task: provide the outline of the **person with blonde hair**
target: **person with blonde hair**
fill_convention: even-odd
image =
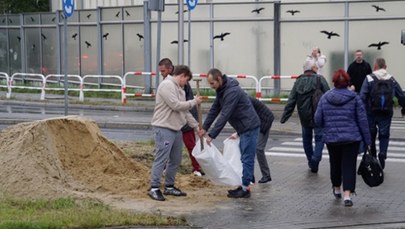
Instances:
[[[323,68],[327,60],[326,61],[326,56],[322,54],[321,53],[320,49],[318,47],[314,47],[312,50],[311,54],[307,55],[307,56],[303,65],[304,69],[308,69],[315,65],[317,67],[317,71],[316,73],[320,75],[323,75]]]

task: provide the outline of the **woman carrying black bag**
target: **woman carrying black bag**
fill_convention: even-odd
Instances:
[[[342,199],[342,191],[341,187],[343,184],[343,191],[344,205],[348,207],[353,205],[351,195],[355,192],[356,180],[356,168],[358,151],[361,139],[370,147],[371,140],[365,108],[363,103],[359,96],[354,92],[348,89],[350,78],[343,69],[339,69],[334,74],[332,80],[335,88],[325,93],[321,98],[314,118],[315,124],[319,127],[323,128],[323,141],[326,145],[329,153],[330,169],[330,175],[332,186],[332,191],[335,198]]]

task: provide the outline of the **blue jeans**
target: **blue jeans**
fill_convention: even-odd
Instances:
[[[321,161],[322,157],[322,153],[324,145],[322,141],[322,128],[302,127],[302,129],[303,147],[308,161],[308,166],[312,169],[318,169],[319,162]],[[315,148],[314,150],[312,142],[313,136],[313,131],[315,134]]]
[[[253,181],[254,171],[254,167],[256,151],[257,140],[259,132],[259,128],[255,128],[257,129],[250,130],[240,134],[240,145],[239,145],[241,153],[242,171],[242,185],[247,187],[248,186],[249,186],[251,181]]]
[[[376,141],[377,133],[378,131],[379,146],[380,154],[382,154],[386,156],[389,143],[390,131],[390,127],[392,118],[392,114],[389,114],[385,115],[368,115],[368,119],[371,137],[372,144],[371,145],[371,151],[372,155],[378,155],[375,153],[377,153],[375,141]]]

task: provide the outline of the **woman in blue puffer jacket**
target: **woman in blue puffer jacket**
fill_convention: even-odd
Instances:
[[[355,192],[357,159],[360,142],[364,140],[369,147],[371,140],[365,107],[360,97],[354,92],[348,89],[350,77],[343,69],[339,69],[334,74],[332,79],[335,88],[325,93],[320,99],[317,110],[314,117],[315,124],[319,127],[323,128],[323,141],[326,145],[329,153],[330,169],[330,176],[333,187],[333,193],[336,199],[342,198],[341,185],[343,184],[344,205],[349,207],[353,205],[351,198],[351,194]]]

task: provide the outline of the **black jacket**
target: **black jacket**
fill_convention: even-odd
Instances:
[[[252,104],[256,112],[260,119],[261,124],[260,127],[260,132],[264,134],[265,133],[270,129],[274,120],[274,116],[271,110],[262,102],[252,97],[249,97]]]
[[[189,83],[187,83],[184,88],[185,93],[186,101],[189,100],[193,100],[194,98],[193,92],[191,87]],[[194,106],[190,111],[190,112],[194,118],[198,121],[198,114],[196,106]],[[181,131],[183,132],[187,132],[193,130],[193,128],[189,126],[186,123],[186,125],[182,127]]]
[[[372,70],[370,64],[364,60],[363,61],[362,63],[358,63],[355,61],[350,64],[347,71],[350,77],[350,85],[354,85],[355,87],[355,91],[359,94],[364,80],[368,74],[372,73]]]
[[[203,125],[203,129],[208,131],[212,124],[217,119],[213,128],[207,133],[211,138],[215,139],[228,121],[239,135],[247,131],[260,127],[260,120],[249,99],[249,97],[239,85],[237,80],[223,76],[223,77],[223,84],[216,92],[216,97]]]

